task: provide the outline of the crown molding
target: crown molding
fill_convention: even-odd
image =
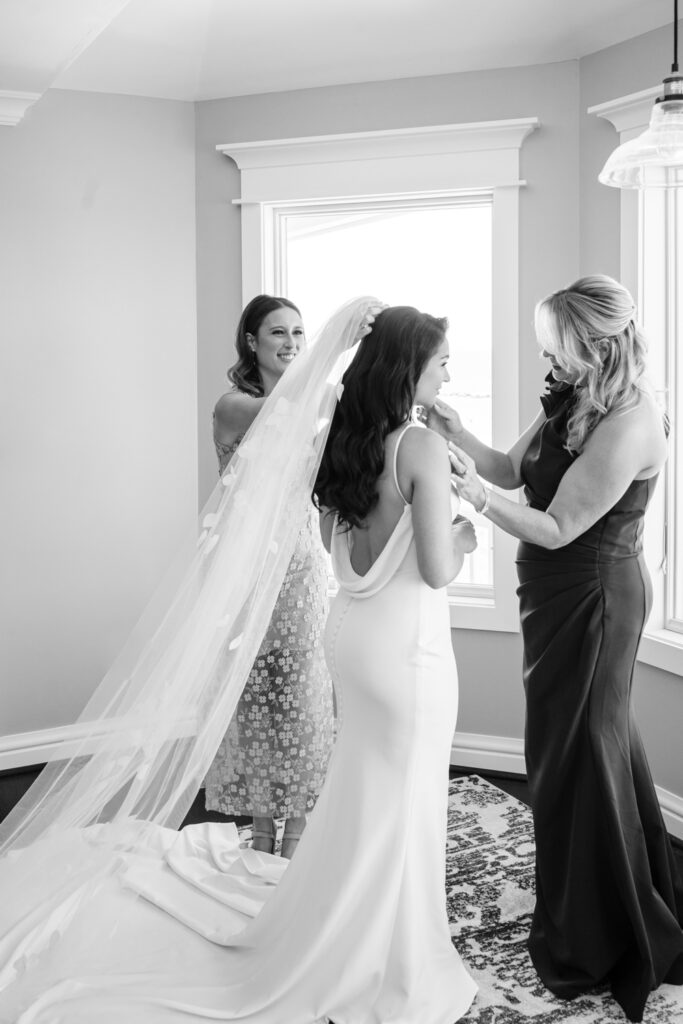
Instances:
[[[230,143],[216,146],[217,151],[231,158],[241,172],[241,204],[271,204],[305,200],[309,202],[363,196],[453,193],[467,188],[518,186],[520,182],[520,153],[523,140],[540,125],[537,117],[498,121],[463,123],[390,130]]]
[[[662,92],[662,84],[609,101],[589,107],[586,113],[603,118],[610,122],[621,136],[625,132],[639,132],[646,128],[649,123],[651,113],[655,98]]]
[[[240,170],[340,161],[384,159],[407,156],[423,156],[457,152],[520,148],[524,139],[540,124],[537,117],[498,121],[463,123],[369,132],[363,132],[223,144],[216,147],[218,151],[232,158]]]
[[[28,108],[40,98],[43,93],[0,90],[0,126],[15,126],[22,120]]]

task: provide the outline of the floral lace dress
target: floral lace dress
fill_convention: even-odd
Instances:
[[[275,606],[271,622],[227,732],[206,777],[206,808],[226,814],[279,817],[298,817],[311,810],[324,780],[333,741],[333,696],[321,643],[327,611],[327,568],[322,548],[314,532],[314,509],[301,531]],[[231,446],[215,441],[221,474],[241,443],[241,436]]]

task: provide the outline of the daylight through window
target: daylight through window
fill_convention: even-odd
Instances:
[[[408,202],[301,207],[279,214],[277,240],[279,287],[301,307],[310,338],[334,309],[355,296],[372,294],[389,304],[413,305],[424,312],[449,318],[450,380],[442,389],[442,397],[458,409],[467,427],[489,444],[492,436],[492,196],[475,196],[443,201]],[[485,518],[475,517],[479,544],[460,574],[453,590],[475,594],[493,587],[492,526]]]

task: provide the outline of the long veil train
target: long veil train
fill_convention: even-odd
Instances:
[[[185,816],[227,728],[265,632],[304,517],[310,514],[310,497],[337,397],[338,384],[355,343],[368,331],[379,302],[373,298],[361,298],[341,308],[276,385],[203,512],[196,552],[166,584],[79,718],[77,745],[69,758],[51,763],[0,828],[0,880],[0,988],[12,981],[27,959],[40,953],[101,879],[111,872],[119,852],[132,847],[151,826],[177,827]],[[67,869],[54,876],[46,869],[57,850]]]

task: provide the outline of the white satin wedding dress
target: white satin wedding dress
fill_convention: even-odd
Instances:
[[[444,886],[448,764],[459,698],[445,590],[432,590],[420,579],[409,503],[401,517],[379,558],[362,578],[351,567],[353,533],[333,532],[332,559],[339,587],[326,628],[326,655],[338,698],[339,731],[325,784],[292,863],[239,848],[235,826],[207,824],[175,832],[165,829],[143,830],[136,854],[124,853],[118,866],[68,925],[69,906],[57,909],[63,919],[40,923],[61,933],[60,942],[23,964],[23,970],[0,995],[0,1021],[24,1024],[178,1024],[209,1019],[257,1024],[311,1024],[328,1019],[337,1024],[452,1024],[466,1012],[477,990],[451,943]],[[66,843],[62,863],[41,864],[36,850],[36,872],[67,870],[78,850]]]

